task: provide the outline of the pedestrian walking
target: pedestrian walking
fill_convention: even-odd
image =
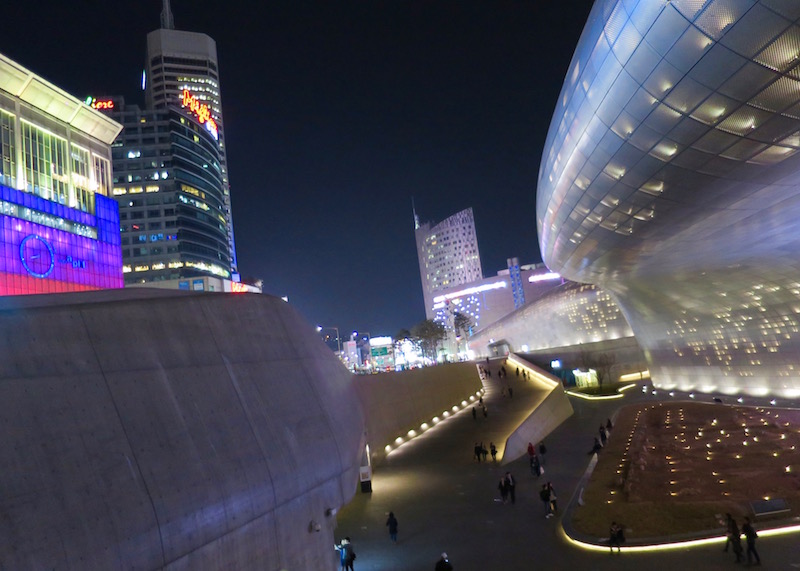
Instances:
[[[530,457],[532,457],[534,454],[535,456],[535,450],[534,446],[530,441],[527,446],[527,452],[529,456]]]
[[[516,376],[518,379],[520,375],[519,374],[519,367],[516,367]]]
[[[437,563],[435,567],[435,571],[453,571],[453,567],[449,560],[447,553],[442,552],[440,560]]]
[[[545,445],[544,441],[540,441],[538,448],[540,458],[540,462],[543,467],[545,464],[545,455],[547,451],[547,447]]]
[[[599,428],[599,432],[601,443],[604,447],[607,441],[607,434],[605,430],[604,426],[601,425]]]
[[[511,503],[514,504],[515,502],[515,488],[516,484],[514,479],[510,471],[507,471],[505,477],[507,483],[508,493]]]
[[[621,552],[621,543],[624,542],[624,538],[623,527],[614,521],[612,521],[609,532],[609,538],[610,552],[613,553],[613,547],[616,546],[618,550],[618,553]]]
[[[482,458],[485,463],[487,460],[487,456],[488,452],[486,448],[484,447],[482,441],[480,445],[480,446]]]
[[[496,447],[493,442],[490,442],[490,452],[494,463],[496,463],[497,448]]]
[[[530,457],[531,474],[538,478],[541,475],[542,471],[538,455],[534,454],[534,455]]]
[[[513,389],[514,388],[510,387],[508,389],[509,398],[512,399],[513,397]]]
[[[484,405],[482,410],[484,418],[487,418],[488,416],[488,411],[486,406]]]
[[[346,537],[335,547],[340,553],[341,570],[353,571],[353,563],[356,558],[356,555],[354,551],[350,537]]]
[[[749,517],[745,517],[745,522],[742,527],[742,531],[746,537],[747,547],[746,553],[747,557],[747,564],[752,565],[752,557],[754,556],[756,561],[756,565],[760,565],[760,558],[755,548],[755,541],[758,536],[752,525]]]
[[[741,533],[734,519],[730,518],[728,537],[733,551],[736,557],[736,562],[738,563],[742,561],[742,555],[743,551],[741,541]],[[726,546],[727,548],[727,541]]]
[[[501,497],[503,504],[507,503],[508,495],[508,488],[507,483],[505,477],[502,477],[499,482],[498,487],[498,491],[499,489]]]
[[[613,425],[610,419],[611,418],[607,418],[606,425],[606,429],[610,431],[613,427]]]
[[[388,518],[387,519],[386,526],[388,526],[390,538],[393,542],[397,543],[398,521],[394,515],[393,512],[389,512]]]
[[[557,497],[552,483],[548,480],[547,485],[550,495],[550,505],[552,513],[557,513]]]
[[[477,411],[474,405],[472,408],[472,416],[475,421],[477,418]]]
[[[544,505],[545,515],[545,519],[553,516],[550,510],[550,492],[547,486],[547,484],[543,484],[540,493],[540,498]]]
[[[474,455],[477,461],[480,462],[481,460],[481,446],[477,443],[479,442],[475,442],[474,449]]]
[[[736,525],[730,513],[726,513],[726,518],[725,522],[726,530],[726,542],[724,547],[723,552],[727,552],[732,540],[731,535],[732,537],[733,529]]]

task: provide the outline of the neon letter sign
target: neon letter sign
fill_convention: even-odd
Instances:
[[[188,107],[197,117],[200,124],[204,124],[208,130],[217,141],[218,139],[218,131],[216,123],[211,116],[210,110],[206,104],[202,104],[196,96],[192,95],[188,89],[184,89],[182,95],[181,99],[183,107]]]
[[[99,100],[99,101],[92,97],[88,97],[85,103],[94,109],[103,110],[103,109],[107,110],[114,109],[115,105],[113,100]]]

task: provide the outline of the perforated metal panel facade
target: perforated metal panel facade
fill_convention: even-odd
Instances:
[[[800,2],[785,0],[672,0],[597,1],[574,54],[552,121],[538,177],[537,214],[541,250],[547,266],[570,279],[597,284],[614,296],[648,357],[656,385],[759,394],[800,395],[800,223]]]

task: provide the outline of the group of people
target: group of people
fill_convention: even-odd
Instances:
[[[542,485],[540,492],[540,498],[544,505],[545,519],[552,517],[557,513],[557,497],[552,483],[548,481],[547,483]]]
[[[604,425],[601,424],[598,430],[598,436],[594,436],[594,443],[592,448],[588,454],[591,455],[600,452],[606,444],[610,434],[610,430],[614,427],[609,417]]]
[[[737,563],[741,562],[743,549],[740,535],[744,534],[746,539],[747,545],[746,556],[748,565],[752,564],[752,559],[755,558],[756,564],[760,566],[760,558],[755,546],[755,541],[758,536],[753,526],[749,517],[745,517],[745,522],[740,530],[735,520],[730,513],[726,513],[726,542],[723,551],[727,552],[730,545],[735,555]]]
[[[498,486],[501,496],[502,502],[505,504],[510,500],[513,505],[515,502],[515,492],[516,482],[510,471],[507,471],[503,477],[501,478]]]
[[[530,442],[528,443],[527,450],[532,475],[536,476],[537,478],[544,473],[544,468],[545,456],[547,449],[543,441],[541,441],[538,446],[538,456],[534,445]]]
[[[485,449],[483,442],[475,442],[474,449],[474,455],[475,459],[479,462],[484,461],[482,462],[487,462],[487,454],[491,453],[492,458],[493,462],[496,462],[497,450],[496,445],[492,442],[490,442],[489,450]]]

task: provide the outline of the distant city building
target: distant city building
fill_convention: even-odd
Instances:
[[[202,122],[217,141],[222,180],[223,203],[230,268],[235,282],[239,280],[231,208],[224,126],[217,54],[215,41],[206,34],[175,30],[169,0],[163,0],[161,19],[161,28],[147,35],[147,54],[144,83],[147,109],[165,109],[172,106],[197,107],[207,106],[207,114]]]
[[[208,118],[203,121],[203,109],[182,108],[177,104],[162,109],[144,110],[116,98],[107,112],[124,125],[124,130],[113,145],[114,175],[113,193],[120,205],[120,222],[125,279],[127,285],[171,281],[177,289],[182,278],[200,278],[207,276],[231,280],[231,264],[219,147],[215,135],[206,125]]]
[[[468,335],[489,326],[517,309],[520,299],[536,300],[563,281],[559,275],[552,272],[543,264],[520,265],[517,261],[508,269],[499,271],[497,275],[454,287],[440,290],[433,300],[433,319],[443,324],[447,328],[454,328],[455,314],[461,314],[469,320],[470,325]]]
[[[122,127],[109,118],[11,60],[0,54],[0,245],[0,295],[42,293],[118,288],[123,286],[118,212],[116,203],[111,197],[111,160],[110,145]]]
[[[426,319],[433,319],[436,315],[434,298],[445,289],[449,289],[479,280],[483,277],[472,209],[468,208],[436,224],[428,223],[420,224],[415,211],[414,216],[416,242],[426,315]]]

